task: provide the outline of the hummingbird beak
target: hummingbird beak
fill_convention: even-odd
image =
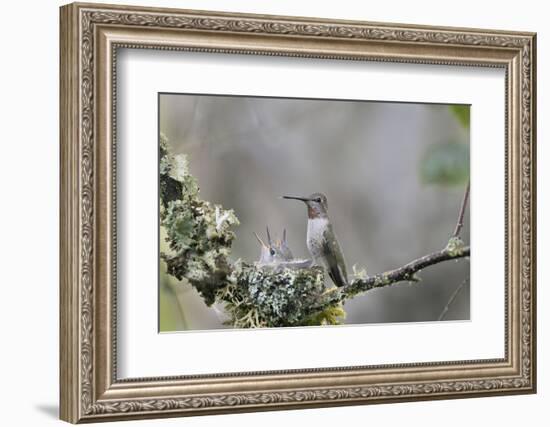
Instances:
[[[266,227],[268,243],[269,248],[270,247],[272,246],[272,242],[269,229],[267,225]]]
[[[282,196],[283,199],[299,200],[304,202],[307,203],[309,201],[311,201],[311,199],[303,197],[291,196]]]
[[[267,247],[267,246],[258,235],[256,232],[253,232],[254,235],[262,247]]]

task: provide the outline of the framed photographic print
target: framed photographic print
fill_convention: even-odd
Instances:
[[[61,347],[60,351],[61,419],[72,422],[98,421],[527,393],[536,392],[535,251],[535,33],[449,28],[74,3],[61,8]]]

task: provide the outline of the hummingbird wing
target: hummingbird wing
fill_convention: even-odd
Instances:
[[[330,224],[324,234],[323,245],[323,250],[328,271],[329,276],[337,287],[341,287],[348,284],[346,266],[342,250],[334,233]]]

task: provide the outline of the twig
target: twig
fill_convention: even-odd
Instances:
[[[470,181],[468,181],[464,194],[462,201],[456,226],[453,234],[452,237],[459,237],[461,231],[463,226],[465,211],[466,206],[468,201],[470,190]]]
[[[455,290],[451,296],[449,300],[438,318],[437,321],[442,321],[449,309],[452,304],[462,289],[469,279],[468,276],[467,278],[463,280]]]
[[[322,300],[322,305],[337,303],[361,293],[369,291],[376,288],[380,288],[392,285],[399,282],[408,281],[417,281],[420,279],[415,275],[426,267],[446,261],[470,256],[470,246],[465,246],[459,249],[455,248],[451,249],[447,247],[441,251],[430,254],[410,262],[402,267],[362,279],[357,279],[348,285],[340,288],[337,291],[326,294],[326,298]]]

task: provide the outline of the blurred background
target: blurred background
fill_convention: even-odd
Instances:
[[[320,191],[327,195],[330,218],[343,250],[350,276],[354,265],[371,275],[399,267],[416,258],[443,248],[454,230],[464,190],[469,178],[469,107],[427,104],[172,94],[160,94],[159,99],[160,131],[165,134],[174,153],[185,153],[188,157],[192,174],[198,179],[202,198],[234,210],[241,223],[232,249],[233,259],[256,261],[261,250],[252,232],[265,236],[266,224],[274,236],[281,236],[284,227],[287,231],[287,239],[295,257],[310,258],[306,245],[307,212],[304,203],[280,199],[281,195],[306,195]],[[431,266],[420,273],[421,282],[414,284],[405,283],[371,291],[345,303],[348,324],[398,322],[436,321],[444,312],[444,320],[468,320],[470,316],[469,261],[463,259]],[[207,307],[191,286],[165,274],[165,264],[160,261],[160,331],[170,331],[225,328],[222,306]],[[469,244],[469,207],[461,237]],[[161,251],[165,248],[164,235],[161,229]]]

